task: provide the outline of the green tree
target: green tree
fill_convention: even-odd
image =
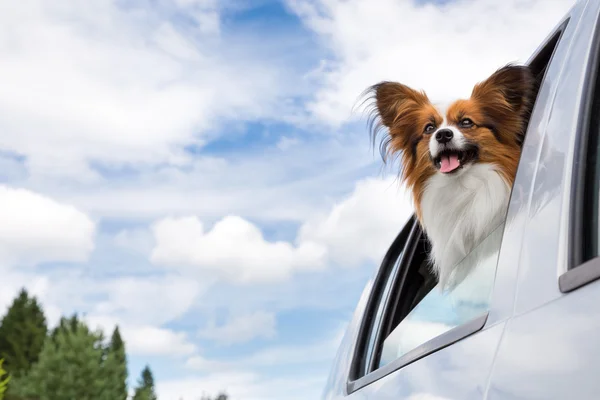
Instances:
[[[105,395],[105,400],[126,400],[128,396],[127,383],[127,362],[126,358],[125,345],[121,337],[118,325],[113,332],[106,353],[106,357],[103,368],[106,376],[107,384]]]
[[[78,316],[74,313],[70,318],[62,317],[61,318],[58,325],[51,331],[50,336],[55,343],[59,334],[65,334],[69,333],[76,332],[80,323]]]
[[[141,373],[141,377],[138,381],[138,385],[135,390],[134,395],[132,400],[157,400],[157,397],[155,393],[154,383],[154,379],[151,371],[149,367],[150,366],[146,366]]]
[[[30,370],[32,364],[37,362],[47,334],[47,328],[46,319],[42,309],[35,297],[30,297],[25,289],[22,289],[9,308],[6,314],[0,322],[0,357],[5,360],[5,367],[9,374],[14,377],[18,377],[26,373]]]
[[[76,325],[70,324],[77,319],[72,317],[63,328],[59,327],[54,335],[49,336],[46,340],[38,361],[24,378],[19,380],[19,384],[13,385],[18,398],[42,400],[93,400],[103,397],[104,389],[109,386],[102,371],[103,355],[102,335],[97,332],[91,332],[84,323],[77,321]]]
[[[10,376],[4,377],[5,374],[6,376],[6,371],[4,370],[2,366],[4,361],[3,359],[0,359],[0,400],[4,399],[4,395],[8,387],[8,384],[10,380]]]

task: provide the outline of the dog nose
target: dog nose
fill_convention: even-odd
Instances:
[[[435,137],[438,143],[443,144],[447,143],[453,138],[453,134],[452,130],[448,129],[441,129],[436,133]]]

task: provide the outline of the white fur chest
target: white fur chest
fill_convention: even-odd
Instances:
[[[422,223],[432,245],[431,260],[438,275],[441,286],[445,285],[455,266],[469,254],[471,250],[504,221],[510,193],[510,187],[498,173],[492,164],[474,164],[455,174],[447,175],[437,173],[429,179],[422,196],[421,203]]]

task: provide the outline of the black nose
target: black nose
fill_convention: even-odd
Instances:
[[[453,134],[452,130],[448,129],[441,129],[436,133],[435,137],[437,141],[441,144],[444,144],[448,142],[453,138]]]

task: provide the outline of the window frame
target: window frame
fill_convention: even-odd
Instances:
[[[353,360],[350,371],[350,377],[358,377],[367,375],[366,368],[367,363],[370,365],[372,361],[367,348],[371,340],[371,333],[375,330],[375,336],[374,340],[377,341],[381,324],[380,313],[384,314],[386,309],[387,299],[382,299],[387,284],[390,277],[394,272],[394,266],[398,266],[402,263],[402,259],[405,255],[404,251],[409,242],[410,236],[414,231],[417,223],[415,215],[412,215],[406,223],[391,245],[383,259],[376,277],[373,284],[371,292],[369,296],[358,333],[358,340],[354,350]],[[373,326],[378,320],[379,322],[378,326]],[[382,308],[379,304],[383,304]]]
[[[375,351],[367,349],[374,329],[375,335],[374,349],[381,345],[382,324],[390,306],[387,302],[390,296],[391,291],[387,293],[386,298],[382,299],[383,292],[388,283],[388,279],[401,280],[392,282],[392,286],[403,285],[397,290],[402,293],[405,278],[408,272],[407,263],[411,261],[419,241],[423,239],[424,235],[414,213],[391,245],[381,264],[365,309],[358,332],[356,345],[353,354],[346,386],[346,391],[348,395],[412,363],[453,344],[482,330],[487,321],[489,311],[449,330],[438,336],[420,345],[393,361],[379,368],[374,368],[375,356]],[[526,64],[540,70],[539,76],[540,87],[544,83],[548,65],[550,65],[570,18],[566,17],[542,43]],[[597,274],[600,278],[600,257],[597,257]],[[570,275],[576,278],[581,277],[583,269],[577,268],[580,272]],[[373,326],[374,321],[379,321],[378,326]],[[381,312],[383,316],[372,313]],[[380,306],[382,301],[386,303]]]
[[[558,286],[561,293],[568,293],[595,281],[600,278],[600,256],[589,258],[584,249],[586,242],[584,235],[586,222],[585,215],[589,210],[588,197],[590,173],[586,162],[580,160],[587,160],[592,151],[596,151],[596,147],[600,134],[600,20],[597,20],[592,43],[596,44],[592,47],[585,74],[583,90],[582,103],[578,117],[575,142],[575,152],[571,178],[571,187],[569,211],[569,226],[568,261],[567,270],[558,277]],[[592,144],[590,147],[590,139],[594,135]]]
[[[375,329],[376,333],[374,348],[381,347],[383,341],[382,334],[382,325],[389,314],[390,305],[387,301],[391,292],[382,300],[386,302],[382,308],[383,318],[378,318],[371,313],[375,310],[379,311],[383,292],[390,279],[392,279],[391,286],[397,287],[396,291],[402,293],[406,278],[411,262],[420,240],[424,240],[424,234],[414,214],[394,242],[385,257],[374,283],[370,297],[366,307],[358,334],[358,342],[355,348],[346,390],[350,394],[426,356],[455,343],[481,330],[487,321],[488,311],[472,319],[465,323],[455,327],[418,346],[395,360],[379,368],[374,369],[376,358],[372,350],[369,362],[369,371],[364,370],[366,352],[372,333]],[[371,324],[379,319],[378,327]],[[409,233],[405,234],[407,227],[410,227]]]

